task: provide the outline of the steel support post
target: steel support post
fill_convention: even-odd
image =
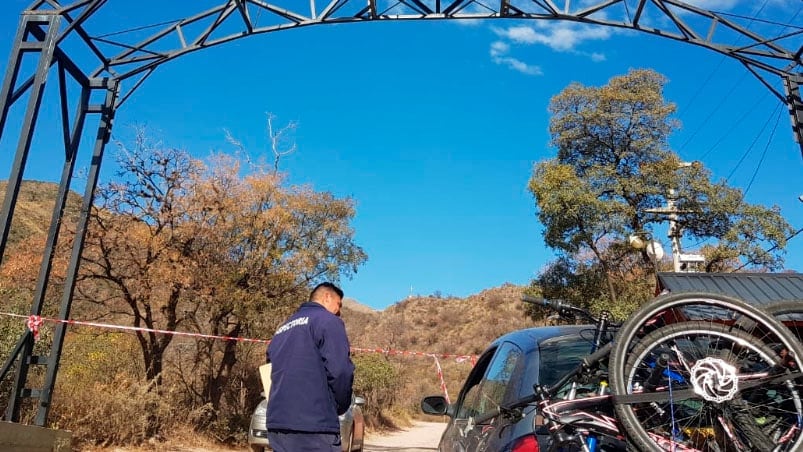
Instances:
[[[801,92],[800,87],[803,82],[803,72],[796,74],[790,74],[783,78],[786,95],[786,103],[789,109],[794,136],[801,150],[801,156],[803,156],[803,98],[801,98]]]
[[[23,175],[49,71],[54,59],[61,17],[57,15],[34,15],[22,14],[10,63],[3,86],[0,111],[4,128],[10,106],[16,98],[14,90],[23,53],[28,52],[39,52],[39,57],[32,83],[29,88],[29,100],[21,128],[15,156],[9,177],[0,219],[0,260],[4,255],[8,236],[19,190]],[[34,361],[31,357],[33,350],[33,336],[27,331],[21,341],[21,347],[15,349],[19,356],[19,365],[12,388],[11,399],[5,413],[5,419],[14,422],[19,420],[20,399],[31,394],[25,387],[29,365]],[[40,314],[36,310],[35,303],[31,314]],[[43,37],[40,30],[45,27]],[[16,357],[12,356],[8,360],[13,361]],[[38,35],[42,37],[38,40],[34,37]]]
[[[72,249],[71,256],[66,275],[59,314],[59,319],[65,320],[69,318],[79,265],[91,211],[95,188],[96,188],[105,147],[110,137],[115,110],[115,105],[119,91],[117,81],[112,79],[90,79],[91,89],[105,91],[105,98],[102,105],[89,107],[87,113],[100,113],[100,118],[91,162]],[[66,322],[61,322],[56,325],[53,341],[47,363],[47,369],[43,389],[39,398],[39,403],[35,420],[36,425],[45,426],[50,407],[53,389],[60,362],[62,348],[67,326]],[[80,133],[77,123],[73,136],[77,138]]]
[[[23,54],[27,52],[40,52],[39,60],[30,90],[30,96],[21,129],[15,157],[11,171],[0,218],[0,259],[4,254],[5,248],[18,192],[29,150],[50,67],[53,63],[61,17],[57,15],[22,15],[0,97],[0,137],[5,126],[9,108],[15,99],[14,86],[19,75],[19,69]],[[44,39],[28,41],[34,35],[33,28],[46,27]]]
[[[66,276],[58,320],[68,320],[86,230],[103,154],[110,135],[118,93],[118,81],[104,78],[88,79],[69,58],[57,47],[61,15],[23,14],[0,96],[0,123],[4,128],[10,106],[27,91],[29,98],[2,212],[0,256],[4,253],[16,202],[23,176],[47,77],[53,65],[57,65],[64,149],[64,162],[58,192],[55,201],[30,313],[37,316],[42,313],[66,204],[74,174],[75,164],[87,116],[91,114],[99,114],[99,123],[81,208]],[[26,330],[0,372],[0,379],[4,378],[16,361],[19,361],[4,419],[18,423],[23,402],[27,398],[37,398],[35,425],[46,426],[66,330],[66,322],[61,322],[56,326],[49,356],[34,356],[34,335]],[[24,52],[40,52],[36,73],[19,87],[15,87],[20,75],[20,66]],[[70,124],[67,82],[68,74],[81,86],[80,98]],[[46,365],[43,386],[39,389],[28,388],[27,382],[31,365]],[[101,105],[91,105],[92,92],[106,93]]]

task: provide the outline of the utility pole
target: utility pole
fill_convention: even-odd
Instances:
[[[668,236],[671,241],[671,245],[673,264],[673,271],[677,272],[681,271],[681,240],[682,232],[677,223],[679,212],[676,205],[677,197],[677,190],[669,188],[667,196],[667,203],[665,207],[649,209],[645,209],[645,212],[666,215],[669,222]]]
[[[673,272],[689,271],[689,264],[697,264],[704,263],[704,257],[696,254],[683,254],[681,248],[682,231],[678,223],[678,213],[689,213],[686,211],[681,211],[677,209],[677,205],[678,195],[676,189],[670,188],[667,194],[667,203],[665,207],[650,209],[645,209],[645,212],[666,215],[669,223],[668,236],[671,241],[672,246]],[[694,162],[680,162],[677,168],[679,170],[685,168],[691,167],[697,163]]]
[[[681,251],[681,245],[680,243],[682,232],[678,226],[677,222],[678,218],[678,213],[676,205],[677,197],[677,193],[675,189],[668,189],[667,206],[669,225],[668,235],[672,243],[673,269],[676,272],[680,271],[681,267],[680,259]]]

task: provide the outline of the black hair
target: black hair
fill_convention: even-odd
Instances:
[[[330,282],[324,282],[317,285],[312,291],[310,295],[310,300],[314,300],[316,293],[320,290],[330,290],[337,294],[342,300],[344,294],[343,290],[338,287],[334,284]]]

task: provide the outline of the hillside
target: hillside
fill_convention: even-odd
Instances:
[[[477,354],[482,352],[493,339],[509,331],[532,325],[531,321],[525,316],[520,298],[523,287],[506,284],[500,287],[489,289],[465,298],[412,297],[401,301],[381,311],[355,313],[350,309],[344,311],[344,318],[354,347],[377,348],[455,354]]]
[[[440,366],[448,394],[454,401],[472,366],[472,360],[458,359],[455,355],[478,355],[497,337],[512,330],[533,326],[533,322],[526,316],[520,297],[524,287],[506,284],[465,298],[414,297],[403,300],[382,311],[356,311],[349,308],[349,304],[344,304],[343,316],[352,346],[372,351],[355,353],[355,360],[359,360],[361,353],[377,354],[376,349],[398,352],[420,352],[416,354],[386,354],[385,358],[396,370],[399,378],[393,399],[394,412],[422,418],[419,406],[422,396],[442,393],[435,359],[425,354],[438,354],[437,362]]]
[[[10,245],[16,244],[28,237],[40,235],[44,236],[48,231],[55,201],[58,191],[58,183],[27,180],[22,182],[18,196],[8,241]],[[80,210],[81,198],[78,194],[71,192],[68,197],[68,201],[65,213],[66,217],[76,218]],[[7,181],[0,181],[0,197],[4,198],[7,186]]]

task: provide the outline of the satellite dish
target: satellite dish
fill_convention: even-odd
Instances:
[[[638,235],[629,235],[629,245],[632,247],[636,249],[643,249],[646,245],[646,243],[644,239]]]
[[[664,250],[659,241],[651,240],[646,246],[646,251],[651,260],[655,262],[661,261],[665,254]]]

